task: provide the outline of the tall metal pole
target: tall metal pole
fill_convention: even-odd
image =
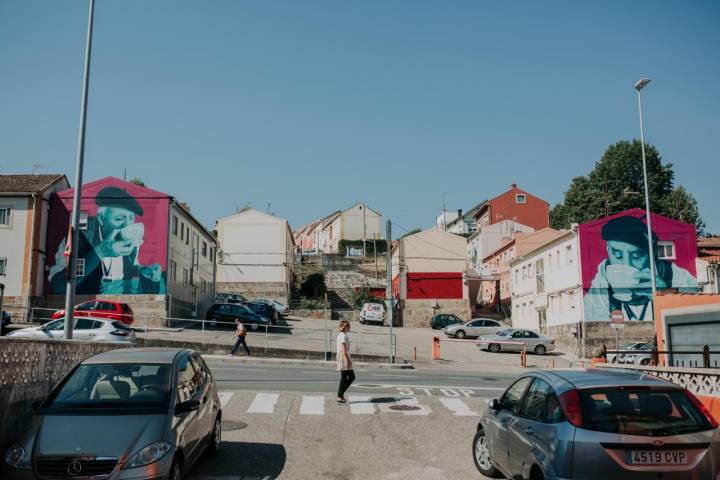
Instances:
[[[644,139],[643,118],[641,96],[641,91],[650,81],[650,79],[641,79],[636,83],[635,88],[637,91],[640,123],[641,145],[643,168],[646,212],[647,237],[650,263],[651,283],[653,302],[657,292],[656,284],[655,261],[655,253],[652,240],[651,214],[650,209],[648,180]],[[652,310],[654,316],[654,307]]]
[[[73,320],[75,297],[77,255],[79,248],[79,232],[78,227],[80,215],[82,192],[84,157],[88,90],[90,69],[94,10],[94,0],[89,0],[89,8],[85,59],[84,66],[81,106],[81,112],[77,152],[75,182],[70,238],[71,246],[69,253],[66,290],[64,331],[66,339],[72,339],[73,333]]]
[[[391,228],[391,222],[389,218],[386,222],[386,239],[387,243],[386,254],[386,280],[387,278],[386,294],[387,316],[389,328],[390,346],[390,353],[391,363],[394,363],[395,357],[393,338],[393,303],[392,280],[392,269]]]
[[[363,214],[363,227],[362,231],[363,251],[363,258],[366,258],[366,207],[363,203],[361,206]]]

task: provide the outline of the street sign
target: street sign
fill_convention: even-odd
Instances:
[[[610,319],[613,324],[624,324],[625,320],[625,316],[621,310],[613,310],[610,315]]]
[[[611,329],[624,329],[625,327],[625,323],[611,323],[610,325]]]

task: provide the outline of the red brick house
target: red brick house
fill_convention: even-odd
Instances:
[[[519,188],[516,184],[512,184],[511,189],[488,201],[479,209],[475,215],[476,227],[480,229],[485,226],[494,224],[504,220],[511,220],[538,230],[549,227],[549,203]]]

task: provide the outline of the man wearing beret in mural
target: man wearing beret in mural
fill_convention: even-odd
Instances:
[[[608,320],[611,311],[622,311],[627,321],[651,320],[652,310],[650,306],[652,299],[650,264],[646,224],[637,217],[626,215],[611,220],[602,227],[601,238],[606,241],[608,257],[599,264],[597,272],[585,297],[585,318],[589,320]],[[697,281],[688,271],[667,260],[658,260],[656,254],[656,285],[658,290],[666,288],[678,288],[680,292],[697,290]],[[657,251],[657,237],[653,231],[652,238],[653,251]]]
[[[165,285],[160,264],[155,263],[144,267],[138,261],[138,251],[143,242],[144,225],[136,222],[136,216],[142,216],[144,212],[138,202],[123,189],[116,187],[105,187],[96,195],[97,216],[88,218],[87,229],[81,231],[78,257],[85,260],[84,275],[77,279],[76,293],[81,294],[112,294],[165,293]],[[59,246],[54,267],[50,270],[50,282],[53,293],[64,293],[65,275],[65,262],[62,255],[66,245],[64,241]]]

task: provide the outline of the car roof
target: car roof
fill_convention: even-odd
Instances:
[[[85,319],[95,320],[105,322],[114,322],[121,321],[113,318],[102,317],[88,316],[74,316],[75,321],[76,320]],[[51,319],[51,321],[65,320],[63,319],[66,317],[60,317],[56,319]],[[46,322],[49,323],[51,322]]]
[[[124,348],[120,349],[110,350],[93,356],[83,361],[83,364],[125,363],[144,363],[167,364],[172,364],[177,356],[181,353],[186,352],[192,352],[192,350],[167,348]]]
[[[634,370],[618,369],[588,368],[590,369],[560,369],[532,372],[532,374],[549,382],[558,394],[571,389],[578,389],[612,387],[635,387],[639,386],[648,387],[682,389],[679,386],[643,372]]]

